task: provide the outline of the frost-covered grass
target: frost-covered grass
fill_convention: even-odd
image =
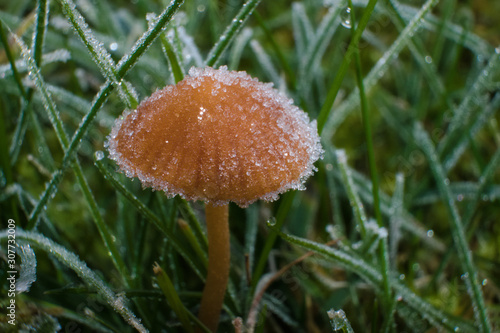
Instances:
[[[13,332],[31,327],[38,332],[114,332],[141,331],[190,332],[199,324],[196,317],[206,274],[207,250],[202,203],[192,203],[145,189],[119,172],[102,147],[116,117],[161,87],[179,81],[191,67],[228,65],[229,69],[243,70],[285,92],[317,122],[325,153],[305,191],[285,193],[276,203],[256,202],[246,209],[230,206],[232,268],[220,332],[433,332],[437,331],[492,332],[500,330],[500,204],[500,27],[495,16],[500,10],[496,1],[460,2],[454,0],[400,1],[251,1],[227,0],[166,1],[16,0],[0,5],[0,217],[0,331]],[[18,288],[15,328],[8,323],[7,220],[16,221]]]

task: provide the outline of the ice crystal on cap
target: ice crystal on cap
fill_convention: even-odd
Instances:
[[[169,196],[180,195],[189,200],[202,200],[218,205],[232,201],[244,207],[258,199],[275,200],[279,194],[291,189],[303,189],[303,181],[314,172],[313,164],[322,154],[315,122],[310,122],[309,117],[269,83],[262,83],[243,72],[228,71],[224,65],[221,69],[205,68],[192,68],[186,78],[174,86],[167,86],[142,102],[135,111],[124,113],[116,122],[106,144],[112,157],[128,177],[138,177],[145,186],[164,191]]]

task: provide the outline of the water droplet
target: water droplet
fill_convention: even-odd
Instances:
[[[482,72],[483,76],[488,76],[489,74],[490,73],[486,70],[483,70]]]
[[[201,4],[197,6],[197,11],[201,13],[205,11],[206,7],[202,4]]]
[[[482,281],[482,285],[485,286],[488,282],[488,280],[487,279],[483,279]]]
[[[447,177],[444,181],[444,184],[448,186],[450,183],[450,181]]]
[[[404,280],[405,278],[405,274],[400,274],[399,277],[400,280]]]
[[[459,194],[458,196],[457,194],[457,201],[461,202],[461,200],[462,202],[464,198],[463,194]]]
[[[467,271],[466,273],[465,273],[461,275],[461,279],[464,280],[468,279],[469,275]]]
[[[325,165],[326,170],[329,171],[333,170],[333,165],[329,163]]]
[[[267,225],[270,227],[274,227],[276,224],[276,218],[273,217],[267,221]]]
[[[118,48],[118,44],[115,42],[114,42],[110,44],[109,47],[111,51],[116,51]]]
[[[500,47],[496,47],[498,48],[495,48],[495,53],[500,54]]]
[[[454,332],[459,332],[460,330],[461,329],[457,326],[458,327],[454,327]]]
[[[344,27],[349,29],[352,27],[351,20],[351,9],[350,7],[346,7],[345,11],[344,9],[341,15],[341,23]]]
[[[434,236],[434,231],[431,229],[427,231],[427,236],[431,238]]]
[[[95,159],[98,161],[102,160],[104,157],[104,153],[101,151],[96,151],[95,154]]]
[[[432,57],[428,55],[426,56],[425,57],[425,61],[427,64],[431,64],[433,61]]]

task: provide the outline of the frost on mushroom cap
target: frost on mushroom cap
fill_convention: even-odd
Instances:
[[[323,155],[315,123],[289,99],[272,87],[272,83],[262,83],[243,72],[228,71],[224,65],[221,69],[205,68],[191,68],[187,77],[176,85],[167,86],[142,102],[135,111],[124,113],[116,122],[106,144],[112,158],[129,177],[138,177],[143,185],[164,191],[168,196],[180,195],[189,200],[202,200],[218,205],[232,201],[244,207],[259,199],[271,201],[277,199],[278,195],[290,189],[303,189],[303,181],[314,172],[313,163]]]

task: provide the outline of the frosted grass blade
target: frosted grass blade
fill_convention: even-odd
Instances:
[[[17,257],[21,260],[20,268],[19,272],[19,276],[16,281],[16,291],[19,293],[28,292],[31,286],[36,280],[36,269],[37,263],[35,254],[33,250],[28,243],[27,245],[20,245],[16,252]]]
[[[462,222],[453,198],[450,191],[445,173],[433,144],[421,124],[417,123],[414,128],[414,137],[415,141],[421,148],[426,156],[440,192],[449,214],[451,222],[452,235],[458,254],[464,275],[463,275],[469,286],[467,289],[474,305],[473,308],[478,327],[481,332],[491,332],[491,325],[489,321],[480,285],[478,279],[478,272],[474,265],[471,252],[468,246]]]
[[[422,70],[423,76],[425,77],[431,91],[437,98],[442,98],[445,94],[445,90],[443,84],[437,75],[437,71],[432,59],[429,55],[431,53],[426,51],[422,41],[418,38],[418,34],[411,37],[408,41],[408,47],[416,61]],[[393,22],[397,27],[401,32],[404,28],[404,21],[400,14],[400,4],[392,0],[388,1],[389,7],[388,12],[394,16]]]
[[[292,5],[292,20],[293,32],[295,44],[295,48],[299,59],[302,59],[304,56],[304,50],[307,50],[308,45],[309,41],[313,40],[314,34],[313,29],[311,23],[306,14],[307,11],[305,10],[304,5],[300,2],[294,2]]]
[[[89,206],[91,214],[94,220],[105,245],[110,254],[112,260],[125,279],[125,282],[128,283],[129,276],[122,258],[119,253],[113,237],[110,233],[106,225],[103,220],[91,191],[87,183],[80,165],[76,159],[72,164],[77,180]],[[30,77],[34,82],[42,97],[44,102],[44,106],[55,131],[63,152],[67,150],[69,143],[67,136],[64,130],[62,122],[57,111],[38,68],[34,62],[33,58],[24,44],[18,37],[14,35],[15,40],[21,48],[24,59],[30,70]],[[45,191],[31,215],[27,226],[29,230],[34,227],[37,221],[41,208],[45,206],[48,198],[45,194],[53,192]],[[61,176],[63,172],[59,170],[55,172]]]
[[[133,67],[142,55],[161,32],[166,24],[168,23],[183,1],[181,0],[174,0],[171,5],[165,9],[156,21],[156,25],[144,33],[134,46],[131,53],[123,57],[118,64],[118,73],[119,77],[124,77],[128,70]],[[60,170],[63,171],[69,166],[74,153],[78,148],[83,137],[86,133],[92,121],[96,116],[98,112],[114,88],[111,82],[107,81],[101,88],[101,89],[94,99],[91,109],[83,118],[80,125],[74,134],[62,160]],[[62,172],[53,174],[54,176],[50,181],[38,204],[31,215],[31,220],[36,220],[44,205],[48,202],[50,195],[60,182],[62,176]]]
[[[71,53],[66,49],[59,49],[57,50],[43,54],[41,62],[42,66],[59,62],[64,63],[71,59]],[[11,75],[17,75],[14,73],[17,73],[19,80],[20,78],[19,73],[25,73],[28,69],[26,64],[24,60],[20,59],[20,60],[15,61],[15,70],[12,66],[12,63],[8,65],[0,65],[0,77],[5,77]],[[24,91],[24,84],[23,89]]]
[[[332,309],[330,309],[327,313],[330,320],[330,323],[333,331],[336,332],[340,330],[343,332],[347,331],[347,333],[354,333],[354,332],[347,317],[345,313],[342,309],[336,311]]]
[[[347,71],[350,62],[356,48],[355,45],[358,45],[360,39],[363,31],[366,27],[376,4],[377,0],[369,0],[369,1],[364,10],[363,14],[355,31],[352,37],[339,69],[330,87],[325,101],[320,111],[317,121],[319,134],[321,135],[327,121],[337,95],[344,77]]]
[[[47,0],[37,0],[36,19],[36,27],[35,31],[33,35],[33,40],[32,47],[34,60],[36,65],[40,67],[41,63],[43,47],[44,39],[46,31],[48,20],[48,11],[49,9]]]
[[[475,54],[487,54],[492,51],[492,47],[486,40],[458,25],[450,21],[446,21],[442,28],[444,36],[456,43],[464,46],[469,49]],[[421,27],[432,31],[436,31],[440,29],[443,24],[441,18],[429,13],[426,17],[426,19],[421,22]],[[409,22],[419,12],[419,8],[405,4],[401,2],[398,2],[399,11],[404,19]]]
[[[304,87],[308,86],[307,82],[310,82],[311,78],[317,70],[317,67],[321,64],[321,60],[327,48],[330,43],[334,33],[340,24],[339,16],[341,9],[341,5],[333,7],[330,7],[327,13],[323,18],[319,26],[309,41],[307,47],[303,49],[305,53],[303,57],[299,58],[301,61],[299,69],[299,75]]]
[[[281,236],[280,237],[288,242],[323,255],[330,260],[361,277],[374,287],[376,291],[381,291],[382,285],[382,277],[376,268],[370,263],[359,257],[354,253],[350,253],[302,238],[280,232],[273,225],[267,225]],[[395,294],[400,296],[402,301],[406,302],[409,306],[422,315],[436,326],[443,327],[452,331],[457,327],[461,331],[462,329],[468,332],[474,330],[468,322],[460,321],[437,308],[422,299],[413,292],[395,279],[391,281],[391,286],[395,292]]]
[[[125,83],[116,71],[116,67],[109,53],[104,46],[102,42],[98,41],[88,26],[80,12],[77,9],[75,4],[70,0],[59,0],[65,14],[89,52],[92,58],[99,68],[104,77],[112,82],[112,84],[119,88],[122,99],[126,106],[132,109],[136,107],[138,103],[137,98]]]
[[[128,300],[123,296],[117,296],[94,271],[88,268],[87,264],[80,260],[78,256],[40,234],[35,232],[31,232],[18,229],[16,231],[16,238],[26,240],[30,244],[39,248],[51,254],[66,266],[73,270],[86,284],[95,289],[100,296],[131,326],[140,332],[147,332],[147,330],[140,322],[140,321],[127,306]],[[0,239],[8,237],[5,231],[0,233]]]
[[[354,186],[350,172],[347,165],[347,158],[346,154],[344,150],[336,150],[335,152],[336,160],[338,164],[342,176],[342,180],[346,190],[354,215],[357,224],[360,228],[361,237],[364,239],[367,235],[366,228],[366,224],[368,221],[363,205],[360,199]]]
[[[401,217],[404,207],[403,208],[404,185],[405,179],[403,173],[398,173],[396,176],[396,181],[395,190],[392,198],[391,207],[392,214],[390,214],[389,225],[389,252],[391,267],[391,271],[396,271],[396,264],[398,245],[401,238]]]
[[[247,20],[261,0],[248,0],[241,8],[241,9],[231,23],[220,37],[218,42],[214,46],[209,53],[205,62],[207,66],[216,66],[222,54],[228,46],[230,42],[234,39],[241,29],[246,20]]]
[[[171,71],[173,75],[175,83],[180,82],[184,77],[184,73],[179,61],[179,57],[177,56],[177,52],[175,52],[175,49],[170,41],[168,36],[165,33],[160,36],[164,52],[168,60],[170,65]]]
[[[164,227],[164,223],[145,205],[132,193],[123,186],[109,170],[108,170],[103,162],[104,153],[99,151],[95,155],[95,164],[106,180],[109,181],[112,186],[127,199],[147,221],[155,225],[167,238],[173,247],[186,261],[197,275],[204,281],[206,273],[204,268],[195,260],[191,254],[192,252],[186,249],[183,243],[179,241],[177,237],[172,232],[172,231]]]
[[[460,135],[457,139],[453,141],[453,145],[443,159],[443,167],[445,172],[449,172],[456,164],[465,151],[470,142],[470,137],[474,137],[493,116],[500,106],[500,95],[498,92],[493,98],[489,104],[485,105],[480,105],[476,119],[467,131],[468,135]],[[456,132],[463,134],[462,130]],[[443,147],[447,144],[443,143]]]
[[[428,0],[426,2],[408,24],[391,46],[378,61],[364,80],[366,94],[369,94],[371,90],[388,69],[390,64],[396,59],[399,54],[407,44],[410,37],[418,30],[423,19],[438,2],[438,0]],[[359,93],[356,88],[342,104],[338,106],[325,125],[325,131],[322,137],[326,139],[331,138],[338,126],[342,123],[349,113],[356,109],[359,105]],[[323,107],[327,110],[323,112],[329,112],[326,107],[332,108],[335,97],[330,102]]]
[[[274,83],[275,86],[277,86],[281,80],[277,70],[273,64],[268,54],[264,50],[260,44],[257,40],[251,40],[250,43],[251,48],[256,56],[259,63],[264,72],[267,76],[270,81]]]
[[[462,101],[458,109],[454,111],[454,114],[445,137],[441,141],[437,149],[440,155],[447,149],[450,144],[454,144],[456,139],[462,136],[462,131],[469,123],[472,111],[478,102],[478,97],[489,91],[492,85],[492,80],[494,80],[496,71],[500,70],[500,48],[497,48],[491,56],[485,68],[478,75],[474,83]]]
[[[248,28],[244,28],[241,32],[236,38],[230,53],[229,60],[229,66],[228,66],[230,70],[237,70],[244,49],[250,40],[253,34],[252,29]]]
[[[203,67],[203,60],[200,52],[194,41],[193,37],[191,37],[185,30],[181,25],[178,29],[178,35],[180,39],[184,45],[183,50],[183,55],[182,59],[186,59],[184,65],[189,65],[188,59],[191,59],[194,63],[195,66],[199,67]]]

